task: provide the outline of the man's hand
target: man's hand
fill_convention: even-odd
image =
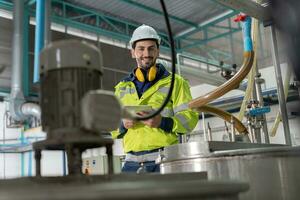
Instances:
[[[162,117],[161,116],[159,113],[158,115],[157,115],[154,117],[150,119],[142,121],[141,122],[146,125],[153,128],[158,128],[160,126]],[[138,115],[143,116],[150,114],[147,112],[139,112]]]
[[[133,120],[127,119],[123,119],[123,124],[126,129],[133,128],[136,122]]]

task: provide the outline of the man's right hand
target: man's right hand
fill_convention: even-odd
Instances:
[[[134,120],[127,119],[123,119],[123,124],[126,129],[133,128],[136,123]]]

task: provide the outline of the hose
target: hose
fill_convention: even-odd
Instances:
[[[244,113],[246,109],[246,106],[249,101],[250,100],[254,85],[255,85],[254,80],[255,80],[257,64],[257,57],[255,53],[254,58],[252,68],[248,76],[248,80],[247,87],[240,109],[239,113],[237,118],[242,121],[244,116]],[[253,47],[255,51],[256,53],[257,51],[257,40],[258,24],[258,20],[254,18],[251,19],[253,20],[252,27],[252,37]]]
[[[251,18],[247,16],[245,20],[242,24],[243,31],[244,45],[244,60],[242,65],[240,69],[233,77],[223,84],[211,92],[207,93],[209,94],[204,95],[192,100],[189,104],[189,108],[197,108],[202,106],[222,96],[231,90],[237,87],[242,80],[244,79],[251,69],[253,63],[254,55],[254,54],[251,37]]]
[[[235,120],[234,121],[234,124],[235,128],[241,135],[245,135],[248,134],[248,130],[247,129],[240,120],[231,114],[227,112],[212,106],[207,105],[203,105],[205,106],[202,106],[194,109],[197,110],[199,112],[203,112],[211,114],[215,116],[217,116],[223,119],[229,123],[231,123],[231,119]]]
[[[208,93],[208,94],[201,96],[189,102],[189,107],[192,108],[197,108],[202,106],[222,96],[231,90],[237,87],[242,80],[244,79],[251,69],[253,63],[254,53],[253,51],[246,51],[248,52],[244,52],[244,60],[242,65],[239,71],[229,80],[217,88],[213,91]]]

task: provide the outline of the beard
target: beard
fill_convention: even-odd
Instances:
[[[136,60],[139,66],[142,68],[147,70],[148,69],[152,66],[154,65],[156,60],[152,57],[146,57],[148,58],[146,62],[145,58],[136,58]]]

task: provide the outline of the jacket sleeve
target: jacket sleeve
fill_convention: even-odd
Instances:
[[[192,98],[190,90],[190,87],[187,81],[186,81],[181,77],[176,80],[177,82],[174,88],[173,95],[172,93],[173,106],[174,116],[172,117],[173,121],[173,125],[172,132],[183,134],[190,132],[194,129],[198,121],[198,113],[188,108],[188,104],[191,100]]]
[[[127,131],[127,130],[123,125],[122,121],[121,120],[120,127],[116,130],[111,131],[111,134],[113,139],[122,138],[125,134]],[[116,97],[120,99],[120,90],[118,86],[118,84],[115,88],[115,93]]]

